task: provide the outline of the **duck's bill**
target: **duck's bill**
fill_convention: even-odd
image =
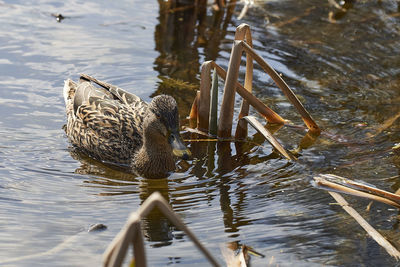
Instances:
[[[181,137],[180,137],[179,133],[171,133],[171,137],[170,137],[172,149],[173,149],[173,154],[178,157],[186,160],[187,158],[188,160],[191,155],[191,153],[190,151],[185,145],[182,141]]]

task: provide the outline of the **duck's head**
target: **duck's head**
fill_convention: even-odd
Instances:
[[[146,142],[152,142],[146,145],[154,146],[155,149],[160,148],[164,148],[171,151],[173,155],[183,159],[188,159],[192,155],[190,151],[184,144],[179,133],[179,117],[176,100],[172,97],[167,95],[160,95],[153,98],[148,108],[153,112],[144,120],[144,131]]]

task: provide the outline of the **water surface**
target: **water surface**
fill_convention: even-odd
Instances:
[[[339,207],[329,204],[334,202],[327,193],[313,187],[310,182],[313,175],[327,172],[365,181],[392,192],[399,188],[399,159],[390,149],[400,141],[398,121],[383,130],[382,124],[400,112],[400,43],[399,8],[396,1],[345,1],[345,10],[338,10],[326,1],[257,1],[240,22],[237,18],[242,5],[221,12],[188,6],[171,11],[165,1],[58,1],[0,1],[0,223],[0,266],[97,266],[101,264],[102,254],[132,212],[154,191],[159,191],[222,264],[223,259],[218,247],[225,242],[238,242],[252,246],[267,257],[252,257],[253,266],[265,266],[270,262],[284,266],[355,266],[396,265],[395,261],[378,245]],[[327,134],[321,135],[314,144],[302,150],[297,162],[289,162],[274,153],[269,144],[251,130],[248,143],[210,142],[188,142],[194,159],[179,162],[177,171],[167,179],[149,180],[116,170],[72,152],[62,129],[65,119],[62,91],[63,81],[69,77],[77,80],[79,73],[86,73],[119,86],[147,100],[161,93],[171,94],[178,100],[181,117],[187,116],[199,83],[199,69],[204,60],[215,60],[222,66],[227,67],[235,28],[242,22],[251,25],[255,48],[284,78]],[[155,211],[143,223],[149,266],[206,264],[205,260],[183,233],[170,224],[159,212]],[[254,93],[265,103],[296,125],[302,125],[301,119],[269,77],[256,66]],[[370,223],[396,244],[399,238],[397,210],[382,204],[374,204],[369,212],[364,211],[369,201],[348,197],[349,201]],[[305,133],[302,129],[284,127],[275,134],[288,149],[297,149]],[[107,231],[88,233],[87,229],[94,223],[102,223],[108,226]],[[59,23],[51,13],[61,13],[66,18]],[[238,96],[235,110],[239,109],[241,100]]]

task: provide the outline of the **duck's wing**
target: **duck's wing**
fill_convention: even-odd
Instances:
[[[74,113],[75,115],[77,112],[79,107],[85,104],[88,104],[90,99],[93,98],[97,98],[105,100],[110,100],[114,99],[114,96],[110,92],[103,88],[99,88],[94,86],[89,82],[80,80],[80,82],[77,87],[75,93],[73,101],[73,105]]]
[[[68,116],[70,115],[75,116],[79,106],[89,102],[90,97],[96,97],[104,99],[114,99],[114,97],[111,93],[106,90],[102,88],[98,88],[90,84],[90,82],[80,80],[79,84],[75,83],[71,79],[67,79],[64,84],[64,88],[63,92],[66,108],[66,112]]]
[[[99,91],[94,91],[82,104],[78,106],[75,113],[76,119],[71,121],[69,128],[69,137],[72,143],[94,157],[106,161],[124,163],[128,164],[133,152],[137,150],[142,144],[142,126],[144,116],[139,116],[140,113],[134,113],[127,105],[121,104],[120,100],[111,99],[106,95],[95,95]]]
[[[87,81],[81,80],[76,90],[73,103],[74,109],[74,114],[81,119],[84,124],[102,135],[108,136],[106,129],[111,128],[114,132],[118,129],[124,128],[132,126],[136,129],[126,129],[130,132],[137,130],[141,131],[141,126],[147,106],[147,104],[141,109],[134,109],[129,105],[126,104],[126,97],[123,97],[123,100],[116,98],[115,94],[103,88],[99,88]]]
[[[123,103],[130,106],[135,109],[135,108],[139,108],[142,105],[147,106],[147,103],[144,101],[139,97],[120,88],[111,84],[104,82],[100,81],[95,78],[85,74],[81,74],[81,79],[88,80],[86,81],[91,81],[99,85],[105,89],[113,95],[114,99],[118,99],[119,100]]]
[[[148,108],[146,103],[140,104],[140,108],[133,108],[133,105],[128,105],[129,101],[134,102],[133,100],[117,90],[112,91],[104,88],[98,88],[88,80],[82,78],[77,84],[69,79],[65,81],[64,90],[64,96],[66,104],[67,118],[66,132],[72,144],[84,152],[98,159],[117,163],[129,164],[133,153],[142,145],[143,123]],[[135,103],[142,102],[141,100]]]
[[[97,115],[97,120],[105,116],[114,118],[118,117],[121,123],[133,123],[136,127],[141,129],[142,123],[146,113],[148,110],[148,104],[135,95],[126,92],[121,89],[114,86],[111,91],[104,88],[100,88],[96,87],[88,81],[81,79],[79,84],[76,90],[73,103],[74,107],[74,112],[78,117],[78,112],[80,117],[87,117],[81,112],[87,112],[88,114],[92,114],[91,119],[95,120]],[[135,100],[132,98],[138,98]]]

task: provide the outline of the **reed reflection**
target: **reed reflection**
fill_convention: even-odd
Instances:
[[[177,100],[181,115],[187,116],[198,88],[199,69],[202,61],[218,59],[221,41],[225,38],[235,7],[235,1],[231,1],[227,8],[217,9],[207,9],[207,1],[203,0],[197,1],[159,1],[160,10],[159,23],[155,30],[156,49],[160,54],[155,61],[155,69],[159,72],[161,81],[153,95],[164,94],[170,94]],[[230,193],[230,184],[234,182],[225,175],[249,163],[250,159],[246,154],[250,150],[244,143],[236,145],[239,152],[234,155],[231,146],[231,142],[202,141],[190,142],[190,148],[193,155],[193,165],[189,172],[200,180],[209,179],[207,185],[204,189],[205,194],[210,194],[210,187],[219,190],[221,208],[224,218],[224,225],[228,232],[238,232],[237,225],[242,224],[235,216],[240,210],[246,193],[245,189]],[[197,139],[198,136],[188,134],[185,139]],[[233,208],[231,198],[239,200]],[[188,84],[196,86],[191,88]],[[179,192],[179,187],[174,190]],[[237,184],[233,186],[240,188]]]
[[[157,89],[152,96],[163,94],[168,94],[173,96],[177,101],[181,115],[187,116],[199,85],[198,76],[201,63],[207,60],[213,60],[218,57],[220,49],[219,47],[227,32],[227,28],[231,19],[235,5],[230,5],[226,8],[217,11],[207,7],[207,1],[203,0],[195,1],[167,1],[159,0],[159,23],[155,29],[155,37],[156,49],[160,54],[155,60],[153,68],[159,72],[160,83]]]
[[[250,142],[210,141],[206,142],[199,139],[201,141],[192,141],[190,147],[194,157],[197,158],[191,171],[192,174],[202,180],[205,176],[209,177],[208,187],[205,193],[209,194],[216,189],[218,191],[219,201],[222,214],[225,231],[232,234],[232,237],[237,237],[239,229],[242,226],[251,224],[251,220],[242,214],[248,204],[248,189],[242,181],[248,174],[243,166],[247,166],[253,162],[254,164],[278,157],[280,156],[274,152],[270,155],[261,157],[256,156],[251,152],[258,144],[254,142]],[[256,135],[253,139],[262,141],[262,137]],[[210,187],[215,189],[210,192]]]

